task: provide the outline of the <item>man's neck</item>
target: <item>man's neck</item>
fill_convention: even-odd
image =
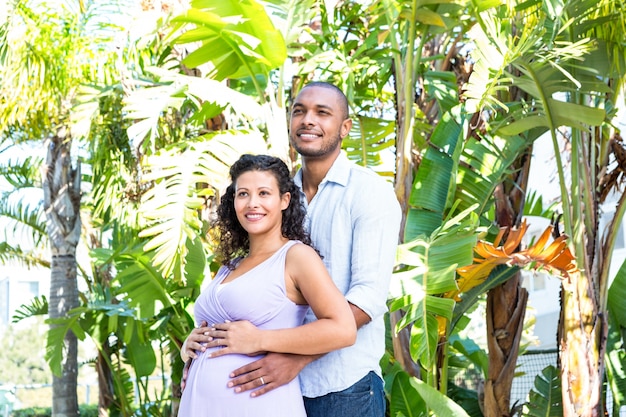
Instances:
[[[325,158],[302,157],[302,187],[309,203],[316,194],[318,190],[318,186],[325,177],[339,155],[339,151]]]

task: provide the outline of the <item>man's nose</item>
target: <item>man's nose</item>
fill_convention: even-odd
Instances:
[[[302,118],[302,124],[306,126],[310,126],[315,124],[315,121],[312,113],[310,112],[305,112]]]

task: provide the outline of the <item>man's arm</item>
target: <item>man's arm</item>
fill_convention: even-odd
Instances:
[[[264,394],[274,389],[284,385],[292,381],[307,364],[322,356],[323,355],[302,355],[278,353],[271,352],[262,358],[237,369],[230,374],[231,380],[228,384],[228,388],[234,388],[235,392],[240,393],[247,391],[253,390],[250,395],[256,397]]]
[[[294,379],[306,365],[324,355],[301,355],[272,353],[268,353],[265,357],[235,370],[230,374],[231,380],[227,387],[234,388],[237,393],[254,390],[251,394],[252,397],[257,397],[288,383]],[[368,323],[371,319],[365,312],[355,305],[349,304],[353,313],[357,327],[358,328]]]

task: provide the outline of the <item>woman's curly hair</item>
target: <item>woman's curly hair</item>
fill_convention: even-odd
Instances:
[[[287,166],[281,159],[267,155],[256,155],[244,154],[232,165],[229,172],[231,181],[220,201],[217,211],[217,218],[213,225],[218,237],[218,245],[216,251],[217,258],[222,264],[232,268],[232,263],[237,257],[247,255],[249,250],[249,236],[247,231],[242,227],[237,218],[234,206],[235,188],[236,181],[241,174],[250,171],[263,171],[272,173],[276,179],[279,187],[279,191],[281,196],[288,192],[291,196],[288,207],[283,211],[282,220],[282,235],[291,240],[297,240],[311,246],[310,236],[306,230],[304,223],[306,215],[306,209],[302,201],[300,190],[291,177]]]

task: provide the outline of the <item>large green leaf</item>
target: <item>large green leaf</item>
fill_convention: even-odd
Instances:
[[[548,366],[535,379],[535,386],[529,395],[529,400],[525,407],[523,416],[530,417],[561,417],[563,414],[560,371],[553,366]]]
[[[460,159],[458,173],[456,178],[455,199],[460,201],[459,210],[465,209],[473,205],[478,205],[476,212],[482,216],[489,209],[496,186],[501,183],[510,170],[510,166],[515,160],[531,143],[527,138],[517,136],[507,138],[497,137],[481,137],[480,140],[472,137],[464,145]]]
[[[218,133],[206,136],[204,141],[191,143],[181,150],[177,147],[167,149],[145,160],[146,173],[143,180],[155,184],[144,195],[140,209],[145,226],[139,236],[151,238],[144,247],[145,251],[155,250],[154,263],[162,272],[164,276],[174,275],[177,280],[183,280],[185,259],[188,252],[187,239],[194,240],[201,231],[202,225],[198,216],[198,211],[204,203],[205,190],[199,186],[204,184],[218,190],[224,188],[229,166],[243,153],[259,153],[268,152],[265,143],[260,135],[241,131]]]
[[[354,123],[349,135],[343,139],[342,147],[346,152],[349,158],[360,165],[370,167],[375,170],[385,162],[383,158],[382,152],[394,145],[393,136],[395,132],[395,122],[388,120],[362,116],[358,116],[353,119]],[[387,175],[391,176],[394,174],[390,171]]]
[[[609,331],[606,353],[606,361],[607,383],[613,395],[613,409],[615,410],[626,405],[626,352],[624,347],[626,343],[626,312],[623,306],[624,301],[626,298],[626,262],[624,262],[618,271],[608,291]]]
[[[165,281],[159,272],[153,267],[151,256],[142,252],[136,251],[133,253],[126,253],[119,256],[119,261],[115,263],[118,271],[114,281],[119,284],[118,292],[126,297],[131,306],[137,308],[139,317],[144,318],[152,317],[156,312],[156,307],[167,307],[171,304],[171,300],[166,288]]]
[[[219,80],[247,77],[255,79],[257,75],[267,76],[269,71],[282,65],[286,58],[286,46],[282,35],[274,26],[262,5],[253,0],[196,0],[191,2],[191,8],[181,15],[173,19],[173,23],[189,24],[196,28],[185,32],[176,39],[176,43],[202,42],[202,46],[194,50],[183,60],[184,64],[191,68],[210,63],[213,68],[207,76]]]
[[[55,376],[60,377],[63,369],[64,355],[66,351],[65,337],[68,332],[72,331],[79,340],[85,340],[85,333],[79,324],[80,316],[87,310],[83,307],[78,307],[70,311],[67,317],[55,319],[48,319],[46,323],[50,324],[50,329],[47,334],[45,358],[49,365],[52,372]]]
[[[615,325],[619,328],[626,329],[626,309],[623,308],[623,304],[626,299],[626,262],[623,262],[616,274],[609,288],[607,301],[609,310],[612,316],[615,321]]]
[[[263,109],[254,98],[240,93],[229,87],[224,83],[212,79],[179,75],[179,72],[151,67],[145,69],[154,80],[151,84],[142,83],[142,88],[134,89],[124,100],[124,108],[125,118],[135,122],[128,128],[128,136],[131,143],[138,144],[152,144],[155,137],[164,134],[159,132],[160,123],[163,116],[173,110],[180,111],[182,106],[190,103],[197,108],[197,112],[190,120],[191,125],[203,126],[205,120],[227,109],[230,116],[236,119],[236,124],[252,120],[257,120],[263,118]]]
[[[436,416],[457,417],[469,417],[463,408],[446,396],[431,386],[416,378],[410,378],[410,384],[424,401],[428,407]]]
[[[404,240],[408,241],[420,235],[429,235],[440,226],[444,218],[446,209],[450,202],[450,196],[454,195],[455,180],[462,143],[463,127],[457,111],[444,114],[432,133],[431,140],[432,146],[428,147],[424,153],[418,170],[415,176],[410,196],[404,235]]]
[[[389,407],[391,416],[421,417],[427,415],[427,411],[425,402],[410,383],[410,376],[404,372],[400,372],[396,374],[390,389],[390,400]]]
[[[147,340],[143,335],[144,330],[141,322],[134,322],[130,320],[126,320],[127,327],[132,329],[132,335],[126,343],[126,349],[125,354],[128,361],[133,368],[137,377],[143,377],[151,375],[154,371],[156,367],[156,356],[150,340]]]
[[[456,289],[456,267],[472,263],[473,248],[476,242],[476,217],[469,209],[448,220],[427,238],[421,236],[414,240],[399,246],[397,254],[397,264],[404,265],[402,269],[394,274],[390,286],[390,311],[401,310],[404,314],[396,324],[394,332],[411,325],[410,351],[414,360],[419,360],[427,369],[434,363],[440,335],[438,317],[451,321],[455,303],[453,299],[441,297],[445,293]]]

